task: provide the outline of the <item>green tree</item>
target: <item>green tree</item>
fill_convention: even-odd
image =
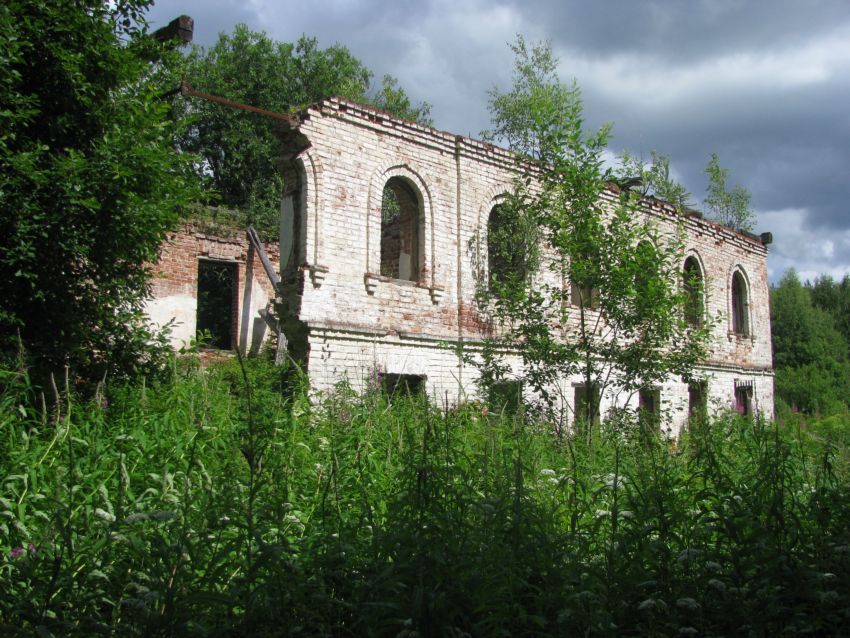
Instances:
[[[151,364],[151,336],[142,311],[150,274],[148,264],[155,261],[166,232],[175,226],[181,205],[194,195],[191,165],[175,151],[168,106],[159,97],[166,88],[156,81],[163,49],[143,33],[143,13],[149,3],[144,0],[127,0],[116,3],[98,0],[59,3],[42,0],[11,0],[0,7],[0,151],[0,340],[6,352],[17,347],[18,337],[41,374],[69,365],[75,374],[90,377],[107,372],[129,374]]]
[[[720,166],[718,154],[713,153],[706,169],[709,181],[704,202],[708,214],[711,219],[721,224],[736,230],[750,232],[754,231],[755,215],[751,209],[751,195],[741,184],[730,188],[727,184],[729,170]]]
[[[812,293],[808,287],[801,284],[796,273],[792,270],[787,272],[778,285],[772,288],[770,297],[773,347],[777,397],[790,405],[806,412],[832,412],[850,397],[850,362],[846,340],[836,329],[830,313],[812,304]]]
[[[271,111],[284,113],[294,111],[334,94],[359,102],[373,102],[379,107],[396,115],[429,124],[430,105],[412,106],[408,97],[394,78],[386,75],[374,96],[370,92],[372,73],[343,46],[337,44],[325,49],[319,48],[316,38],[302,37],[294,44],[274,41],[263,32],[253,32],[245,24],[238,24],[230,35],[223,33],[211,48],[194,47],[185,60],[184,77],[196,89]],[[282,182],[277,162],[280,151],[274,120],[206,101],[177,98],[174,104],[180,118],[190,122],[180,140],[180,147],[196,154],[202,159],[196,168],[211,198],[242,213],[245,222],[252,223],[268,238],[277,234]]]
[[[482,379],[493,384],[506,375],[508,356],[519,356],[522,361],[521,379],[550,407],[563,404],[563,381],[580,375],[587,390],[578,418],[590,424],[598,418],[599,398],[608,390],[631,393],[676,375],[689,375],[705,353],[708,322],[695,326],[686,321],[687,296],[681,286],[682,233],[664,233],[639,212],[640,193],[621,189],[613,201],[607,196],[610,175],[602,163],[610,129],[609,125],[592,134],[583,130],[582,103],[577,85],[564,86],[556,76],[557,63],[548,44],[527,45],[521,36],[512,47],[516,57],[513,89],[507,93],[492,90],[490,105],[495,123],[491,138],[505,140],[524,162],[513,193],[503,205],[502,215],[514,218],[513,229],[529,229],[533,242],[522,241],[515,235],[498,248],[507,263],[518,263],[509,257],[516,246],[535,245],[521,260],[525,265],[520,276],[501,276],[489,282],[492,293],[484,304],[498,327],[485,343]]]
[[[643,196],[652,195],[673,205],[677,210],[682,211],[690,206],[690,195],[683,185],[674,180],[670,175],[670,161],[667,155],[652,150],[648,161],[643,155],[634,155],[625,149],[619,156],[619,165],[615,171],[614,180],[621,188],[630,188],[637,191]]]
[[[829,313],[833,320],[836,328],[842,335],[847,343],[850,344],[850,275],[845,275],[840,282],[835,281],[831,276],[825,275],[816,278],[812,285],[807,282],[806,288],[810,291],[813,305]]]

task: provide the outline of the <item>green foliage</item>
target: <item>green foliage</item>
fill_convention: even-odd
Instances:
[[[430,115],[431,105],[426,102],[416,106],[412,105],[409,97],[399,83],[397,79],[390,75],[386,74],[382,78],[380,90],[373,97],[367,97],[366,101],[382,110],[402,118],[414,121],[426,126],[432,126],[433,122]]]
[[[609,126],[590,134],[583,129],[582,104],[577,85],[563,86],[556,75],[557,62],[547,44],[528,46],[520,36],[512,48],[516,54],[515,85],[509,93],[491,92],[490,104],[495,127],[493,137],[505,140],[524,162],[513,191],[498,208],[500,221],[488,239],[488,262],[502,265],[480,289],[479,302],[495,324],[494,336],[486,340],[481,361],[483,384],[498,382],[507,374],[509,356],[522,357],[520,379],[551,409],[564,407],[563,381],[579,375],[597,397],[611,387],[628,393],[659,382],[673,374],[689,376],[694,365],[704,357],[709,325],[686,321],[689,297],[679,284],[683,249],[681,233],[662,233],[639,210],[640,193],[622,190],[611,197],[603,157],[609,136]],[[590,423],[598,418],[598,400],[585,402],[584,420]],[[510,275],[501,271],[519,264],[523,265]]]
[[[571,132],[580,136],[581,106],[578,87],[574,83],[570,86],[563,85],[557,75],[558,60],[553,54],[550,43],[533,43],[530,47],[522,35],[518,35],[516,42],[510,45],[515,57],[512,89],[506,93],[494,88],[489,93],[490,99],[489,103],[494,129],[481,133],[484,139],[503,143],[509,148],[524,156],[544,162],[563,145],[564,122],[576,122],[580,128]],[[599,134],[607,136],[608,126]]]
[[[159,67],[151,62],[167,54],[140,31],[141,15],[148,3],[141,0],[115,3],[93,0],[68,4],[33,0],[11,0],[0,9],[0,221],[3,231],[0,240],[0,348],[7,353],[18,349],[18,336],[37,367],[40,380],[67,364],[82,378],[100,378],[105,373],[124,375],[151,369],[156,361],[151,344],[153,337],[142,313],[149,277],[148,263],[155,261],[165,233],[177,224],[179,207],[194,195],[189,161],[175,153],[168,107],[159,97],[164,88],[158,81]]]
[[[833,315],[812,303],[816,287],[824,305],[840,309],[840,295],[836,295],[834,305],[827,301],[830,282],[822,280],[814,286],[801,284],[794,270],[786,273],[778,285],[771,288],[771,312],[776,392],[777,397],[789,405],[810,414],[818,412],[828,414],[839,412],[848,405],[850,394],[850,362],[847,339],[836,330]]]
[[[755,216],[750,207],[751,195],[742,185],[736,185],[730,189],[727,184],[729,170],[720,166],[718,155],[714,152],[706,168],[709,183],[704,203],[710,218],[719,223],[739,231],[753,232]]]
[[[428,104],[413,106],[395,78],[385,76],[375,96],[370,98],[371,72],[343,46],[338,44],[321,50],[316,39],[303,36],[294,44],[274,41],[263,32],[253,32],[240,23],[230,35],[223,33],[211,48],[194,47],[185,60],[184,77],[196,89],[274,112],[292,112],[335,94],[361,103],[373,101],[378,107],[397,115],[430,124]],[[196,168],[206,187],[209,198],[242,213],[245,225],[252,223],[265,238],[277,238],[282,184],[277,159],[281,152],[274,119],[205,101],[175,98],[174,107],[180,118],[190,122],[180,140],[180,147],[196,154],[202,159]],[[180,79],[175,76],[172,81],[176,85]]]
[[[839,283],[827,275],[816,278],[812,284],[807,283],[806,287],[810,292],[813,305],[830,314],[834,322],[836,328],[844,338],[847,344],[850,344],[850,275],[845,275]]]
[[[0,372],[0,570],[0,627],[5,635],[132,636],[261,635],[726,635],[839,634],[850,620],[850,487],[846,441],[831,434],[847,430],[825,422],[815,433],[735,418],[717,419],[685,435],[677,449],[626,419],[591,443],[553,435],[552,425],[521,416],[491,415],[479,404],[441,411],[420,400],[374,393],[359,397],[343,386],[333,395],[311,403],[302,379],[259,359],[201,371],[176,363],[171,380],[151,386],[103,387],[92,401],[82,402],[63,390],[42,403],[20,369]]]
[[[643,196],[652,195],[671,204],[680,212],[690,207],[690,195],[681,183],[677,182],[670,177],[670,163],[667,155],[652,151],[648,161],[641,155],[633,155],[625,149],[619,157],[619,165],[615,172],[614,181],[622,188],[635,190]]]

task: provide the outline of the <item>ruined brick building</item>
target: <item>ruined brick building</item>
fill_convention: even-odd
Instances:
[[[291,354],[304,362],[314,389],[328,390],[343,377],[359,389],[374,372],[421,383],[431,395],[459,400],[475,397],[476,368],[465,365],[456,352],[458,343],[472,349],[483,338],[475,302],[476,260],[469,249],[478,235],[484,243],[491,212],[511,187],[515,160],[508,151],[465,137],[438,131],[336,97],[311,107],[284,125],[281,166],[287,189],[282,201],[280,244],[264,246],[281,281],[273,285],[264,274],[257,254],[247,240],[211,237],[189,227],[164,248],[149,313],[159,323],[175,317],[174,343],[189,341],[197,329],[199,284],[213,272],[232,281],[229,303],[212,303],[225,315],[230,337],[221,346],[255,350],[269,329],[258,313],[277,295],[281,302],[280,325]],[[694,216],[684,217],[687,239],[681,268],[704,281],[706,313],[722,318],[713,331],[710,357],[701,367],[709,382],[696,388],[674,378],[655,390],[659,401],[681,424],[696,403],[773,413],[773,382],[765,242]],[[670,206],[650,198],[645,201],[643,213],[672,228],[681,219]],[[387,187],[398,204],[393,215],[382,215],[382,198]]]

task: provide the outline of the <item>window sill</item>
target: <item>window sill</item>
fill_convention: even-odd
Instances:
[[[377,291],[379,284],[387,284],[405,291],[409,295],[411,291],[409,290],[414,288],[428,291],[434,304],[438,304],[443,298],[445,291],[445,287],[439,284],[429,285],[422,281],[416,281],[404,279],[393,278],[375,273],[368,272],[364,274],[364,282],[367,294],[373,296]]]

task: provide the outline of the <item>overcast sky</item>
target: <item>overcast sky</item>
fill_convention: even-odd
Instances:
[[[475,137],[488,126],[487,91],[495,86],[507,90],[511,83],[512,55],[507,45],[520,32],[529,40],[550,39],[559,58],[562,81],[576,79],[583,92],[588,126],[614,122],[612,151],[658,152],[669,154],[675,177],[687,187],[697,208],[701,208],[706,186],[705,167],[712,152],[717,152],[732,178],[752,192],[757,232],[774,232],[768,265],[773,282],[792,266],[807,280],[825,272],[839,278],[850,271],[850,2],[846,0],[610,0],[595,2],[576,0],[522,0],[499,2],[452,0],[336,0],[287,2],[268,0],[159,0],[148,15],[155,28],[184,13],[195,19],[195,43],[208,46],[240,21],[280,41],[293,41],[303,34],[317,37],[321,46],[342,43],[380,78],[385,72],[396,76],[413,100],[430,102],[436,128]]]

